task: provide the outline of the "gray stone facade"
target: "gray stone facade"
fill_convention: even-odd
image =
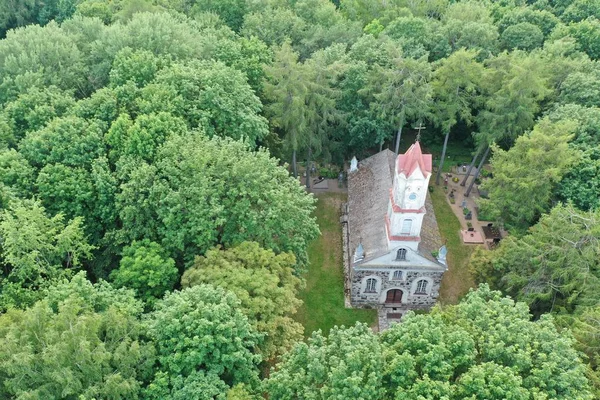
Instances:
[[[390,274],[398,269],[382,270],[384,269],[370,270],[365,270],[361,269],[352,271],[351,286],[351,304],[358,306],[381,304],[385,303],[385,297],[388,290],[394,289],[398,289],[402,290],[402,302],[393,307],[403,312],[410,310],[427,309],[434,305],[439,294],[439,289],[444,271],[403,271],[403,279],[399,280],[390,280]],[[432,286],[428,294],[413,294],[413,285],[421,278],[432,279]],[[366,293],[360,289],[363,285],[363,280],[370,277],[377,277],[381,279],[381,284],[375,293]]]

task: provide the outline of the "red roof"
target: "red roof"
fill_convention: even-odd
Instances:
[[[415,142],[407,151],[406,153],[398,156],[397,165],[398,173],[402,172],[408,177],[413,173],[418,166],[423,173],[424,174],[432,172],[432,154],[423,154],[419,142]]]

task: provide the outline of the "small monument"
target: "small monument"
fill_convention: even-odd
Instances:
[[[350,166],[350,172],[354,172],[358,170],[358,162],[355,156],[354,156],[351,161]]]

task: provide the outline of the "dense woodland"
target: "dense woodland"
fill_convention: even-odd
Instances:
[[[340,0],[5,0],[0,7],[0,398],[37,399],[274,399],[590,399],[600,396],[600,0]],[[464,148],[473,156],[471,166],[490,162],[492,174],[482,182],[490,197],[481,201],[481,211],[511,232],[495,251],[476,251],[470,264],[481,287],[457,304],[410,317],[379,336],[364,325],[334,329],[327,338],[317,331],[304,343],[302,326],[293,319],[307,263],[306,245],[320,234],[313,213],[316,201],[297,182],[300,167],[312,161],[340,166],[355,154],[359,159],[386,147],[397,151],[408,129],[421,123],[427,126],[421,138],[424,145],[444,147],[439,162],[445,161],[447,144]]]

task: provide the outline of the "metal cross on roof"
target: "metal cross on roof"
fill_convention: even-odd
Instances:
[[[422,130],[427,128],[420,122],[419,121],[419,126],[415,127],[412,128],[415,129],[418,131],[416,138],[417,143],[418,142],[420,141],[421,131]]]

